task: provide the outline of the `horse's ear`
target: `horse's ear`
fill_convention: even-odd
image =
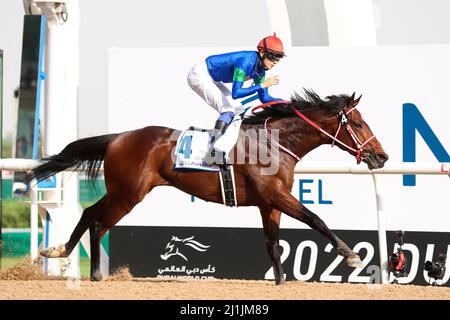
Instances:
[[[356,94],[354,91],[350,98],[350,103],[354,103],[353,102],[355,98],[355,94]]]
[[[354,97],[354,93],[352,97],[353,97],[351,104],[352,107],[354,107],[359,103],[362,96],[362,93],[355,101]]]

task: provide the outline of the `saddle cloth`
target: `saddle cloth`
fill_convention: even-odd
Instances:
[[[203,129],[190,127],[181,133],[178,138],[175,150],[175,162],[174,169],[190,169],[208,171],[220,171],[220,167],[215,164],[209,164],[204,161],[204,159],[210,147],[210,139],[212,131]],[[224,152],[227,160],[229,160],[228,155],[236,143],[239,134],[239,130],[242,122],[241,116],[236,115],[231,122],[223,136],[220,137],[214,144],[216,150]]]
[[[174,169],[186,169],[208,171],[220,171],[219,165],[209,164],[204,161],[206,154],[209,149],[211,133],[211,130],[205,130],[189,128],[181,133],[178,138],[175,150],[175,160]]]
[[[190,170],[215,171],[220,171],[219,165],[206,163],[204,159],[210,147],[210,139],[212,132],[212,130],[190,127],[182,132],[178,138],[174,153],[175,159],[174,169],[179,170],[185,169]],[[239,135],[239,131],[242,123],[242,119],[249,116],[250,109],[247,105],[246,109],[243,106],[240,110],[241,114],[236,114],[223,135],[215,142],[214,146],[216,150],[224,152],[227,162],[230,163],[228,155],[236,143]]]

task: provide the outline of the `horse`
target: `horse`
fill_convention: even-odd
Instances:
[[[237,202],[239,206],[256,206],[260,211],[267,249],[274,271],[275,285],[285,282],[280,258],[282,249],[278,243],[281,212],[304,223],[327,238],[339,255],[343,256],[349,267],[363,267],[359,256],[331,231],[322,219],[303,205],[290,192],[293,187],[295,166],[308,152],[324,144],[336,145],[341,149],[356,157],[358,164],[363,161],[370,170],[382,167],[389,158],[356,107],[362,97],[355,99],[355,93],[328,96],[323,99],[312,90],[304,89],[303,94],[294,93],[289,101],[280,101],[266,107],[243,120],[236,147],[239,143],[252,144],[245,137],[245,130],[256,130],[258,136],[265,137],[271,146],[278,144],[279,148],[268,150],[270,160],[278,165],[277,171],[267,175],[262,171],[268,167],[259,161],[239,163],[233,163]],[[171,128],[158,126],[148,126],[118,134],[109,134],[77,140],[69,144],[58,154],[42,159],[40,164],[27,174],[27,179],[40,181],[66,169],[83,169],[91,181],[97,177],[100,165],[103,160],[106,193],[97,203],[85,209],[68,242],[57,247],[50,247],[39,252],[42,256],[52,258],[68,257],[84,233],[89,229],[91,250],[90,280],[98,282],[103,279],[100,269],[100,241],[106,232],[115,225],[157,186],[172,186],[206,201],[223,204],[218,172],[174,170],[173,152],[180,131]],[[245,149],[243,157],[248,160],[253,156]],[[278,131],[278,142],[272,137]],[[256,148],[263,147],[256,143]]]

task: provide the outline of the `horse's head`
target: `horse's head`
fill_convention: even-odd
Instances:
[[[270,119],[270,129],[278,129],[280,133],[280,144],[276,143],[282,150],[298,160],[312,150],[322,144],[335,144],[356,157],[358,164],[362,161],[366,163],[370,169],[382,168],[389,158],[367,124],[363,119],[360,112],[356,108],[361,98],[355,99],[355,93],[351,96],[345,95],[334,95],[321,99],[313,90],[304,89],[304,96],[294,94],[291,101],[285,101],[271,102],[269,106],[263,108],[258,107],[253,110],[254,116],[244,119],[244,124],[262,124],[267,132],[268,123]],[[256,109],[263,109],[255,114]]]
[[[344,107],[340,110],[338,114],[330,119],[329,124],[331,131],[337,140],[331,143],[338,145],[341,149],[345,150],[356,157],[358,164],[362,161],[366,163],[369,169],[375,169],[382,168],[389,157],[385,152],[383,148],[371,130],[369,126],[364,120],[360,112],[356,107],[360,101],[361,96],[355,100],[355,93],[348,98]]]

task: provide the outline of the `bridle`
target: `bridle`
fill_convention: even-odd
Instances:
[[[333,147],[335,143],[338,143],[347,149],[355,153],[355,157],[358,165],[365,158],[361,156],[362,152],[369,142],[375,138],[375,135],[373,135],[369,138],[362,142],[358,137],[350,125],[348,121],[348,116],[352,111],[356,109],[356,106],[346,112],[342,111],[339,112],[338,117],[340,117],[339,121],[339,125],[337,130],[334,136],[324,130],[318,125],[307,117],[304,114],[293,107],[292,108],[296,115],[302,119],[313,127],[333,140],[331,147]],[[346,127],[345,128],[353,141],[355,145],[355,148],[348,145],[337,138],[338,135],[342,127]],[[301,158],[287,148],[281,145],[275,141],[270,138],[270,134],[267,128],[268,119],[272,119],[268,117],[265,121],[264,126],[266,133],[273,143],[277,145],[284,151],[295,158],[300,162]],[[270,105],[284,103],[290,103],[290,101],[279,100],[281,101],[274,101],[255,107],[252,111],[254,115],[257,109],[260,109]]]

